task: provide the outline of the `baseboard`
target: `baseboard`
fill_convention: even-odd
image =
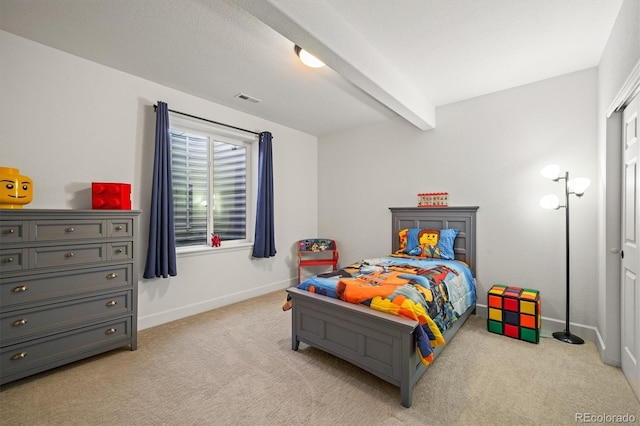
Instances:
[[[571,334],[581,337],[584,341],[591,341],[595,343],[600,353],[604,350],[604,342],[597,328],[583,324],[570,322]],[[565,330],[566,321],[542,316],[541,319],[541,337],[550,337],[553,332]],[[480,304],[476,304],[476,314],[484,318],[488,318],[488,310],[487,305]]]
[[[266,285],[239,292],[221,296],[216,298],[206,300],[193,304],[180,307],[162,312],[140,317],[138,317],[138,330],[142,330],[212,310],[255,297],[261,296],[276,291],[285,289],[291,286],[295,282],[295,278],[292,279]],[[285,295],[283,292],[283,299]]]

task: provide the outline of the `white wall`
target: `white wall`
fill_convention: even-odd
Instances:
[[[417,206],[417,193],[449,191],[450,206],[478,205],[477,266],[479,304],[486,304],[486,291],[494,282],[540,289],[542,298],[542,316],[550,319],[555,332],[564,330],[565,307],[565,210],[549,211],[539,207],[539,199],[548,193],[563,195],[563,185],[541,177],[540,170],[547,164],[556,162],[573,177],[584,176],[596,180],[596,68],[578,72],[437,108],[437,129],[421,132],[400,118],[372,125],[319,138],[319,233],[337,239],[341,245],[341,260],[345,263],[367,257],[388,254],[391,249],[391,217],[387,207]],[[572,321],[594,327],[597,322],[596,228],[597,192],[588,192],[581,199],[571,196]]]
[[[607,119],[607,111],[625,82],[640,59],[640,3],[636,0],[626,0],[622,5],[617,19],[602,57],[598,70],[598,179],[596,187],[599,192],[598,231],[598,256],[599,274],[598,297],[598,328],[603,338],[598,347],[605,363],[620,365],[620,267],[620,256],[615,250],[621,247],[621,158],[621,123],[619,114],[615,114]]]
[[[167,102],[170,108],[256,131],[267,130],[273,133],[275,217],[277,256],[269,259],[251,259],[250,249],[178,256],[178,277],[166,279],[141,280],[139,288],[139,326],[144,328],[290,286],[296,274],[294,248],[296,240],[317,234],[317,137],[300,132],[41,45],[0,30],[0,56],[2,63],[0,79],[0,166],[15,167],[34,180],[34,200],[27,208],[82,209],[91,208],[90,184],[94,181],[131,182],[133,208],[142,210],[139,255],[143,268],[148,232],[149,189],[153,165],[155,116],[152,105],[159,100]]]

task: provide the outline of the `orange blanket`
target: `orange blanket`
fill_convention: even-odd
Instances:
[[[401,272],[378,272],[360,276],[353,278],[341,278],[337,284],[336,291],[338,298],[349,302],[358,304],[371,299],[376,296],[383,297],[387,297],[394,293],[398,287],[409,283],[410,280],[406,278],[400,278]]]

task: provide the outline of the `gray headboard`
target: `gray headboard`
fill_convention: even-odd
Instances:
[[[456,238],[454,246],[455,258],[469,264],[472,270],[476,272],[476,214],[478,206],[464,207],[422,208],[415,207],[409,208],[390,208],[392,215],[392,252],[398,251],[399,247],[398,232],[405,228],[437,229],[457,228],[459,232]]]

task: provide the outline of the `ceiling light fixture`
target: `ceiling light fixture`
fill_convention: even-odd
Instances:
[[[325,64],[317,58],[308,52],[297,45],[295,45],[294,50],[297,56],[298,56],[302,63],[309,67],[313,68],[317,68],[325,66]]]

